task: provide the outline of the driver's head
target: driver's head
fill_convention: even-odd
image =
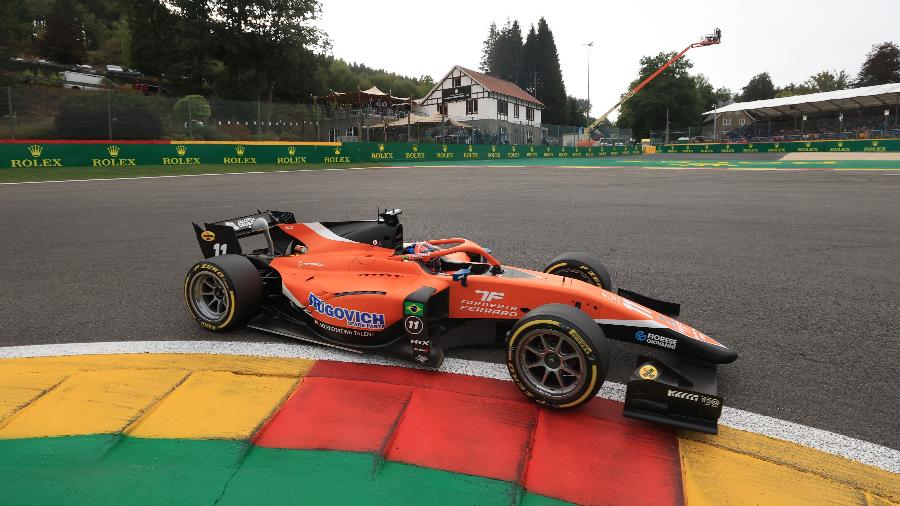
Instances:
[[[427,242],[420,242],[412,244],[406,248],[406,253],[415,254],[426,254],[441,249]],[[425,265],[437,271],[440,267],[440,258],[436,257],[429,260],[425,261]]]

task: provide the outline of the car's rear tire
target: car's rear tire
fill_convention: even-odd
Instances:
[[[586,314],[577,308],[561,304],[546,304],[531,311],[514,325],[507,341],[507,365],[513,380],[524,394],[539,404],[556,409],[575,409],[590,401],[598,392],[606,378],[609,369],[610,355],[607,341],[600,327]]]
[[[202,327],[214,331],[224,331],[237,327],[259,311],[263,295],[263,285],[256,267],[244,256],[228,254],[214,257],[198,262],[191,267],[185,279],[184,290],[185,301],[192,316]]]
[[[613,289],[610,275],[604,264],[595,256],[587,253],[577,252],[568,252],[557,256],[544,268],[543,272],[573,279],[577,279],[602,288],[609,291]]]

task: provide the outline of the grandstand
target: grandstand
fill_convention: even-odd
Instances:
[[[713,121],[717,122],[716,135],[721,142],[751,142],[847,139],[900,138],[900,83],[889,84],[730,104],[704,113],[704,134],[710,138],[714,132]],[[751,120],[740,125],[728,120],[725,125],[721,119],[731,117],[736,113],[746,114]]]

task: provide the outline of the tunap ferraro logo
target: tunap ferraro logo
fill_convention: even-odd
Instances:
[[[310,292],[308,300],[309,307],[319,314],[323,314],[329,317],[344,321],[348,327],[367,329],[384,329],[385,325],[385,314],[367,312],[335,306],[326,303]]]
[[[638,342],[650,344],[669,349],[675,350],[678,343],[676,339],[671,338],[657,334],[639,330],[635,332],[635,338]]]

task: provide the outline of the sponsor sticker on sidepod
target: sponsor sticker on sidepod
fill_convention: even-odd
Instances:
[[[677,340],[664,336],[650,332],[646,332],[640,330],[635,333],[635,338],[638,342],[650,344],[669,349],[675,350],[677,346]]]
[[[329,317],[344,321],[348,327],[367,329],[384,329],[385,325],[385,318],[384,314],[361,311],[327,304],[312,293],[308,296],[309,306],[319,314],[323,314]]]

